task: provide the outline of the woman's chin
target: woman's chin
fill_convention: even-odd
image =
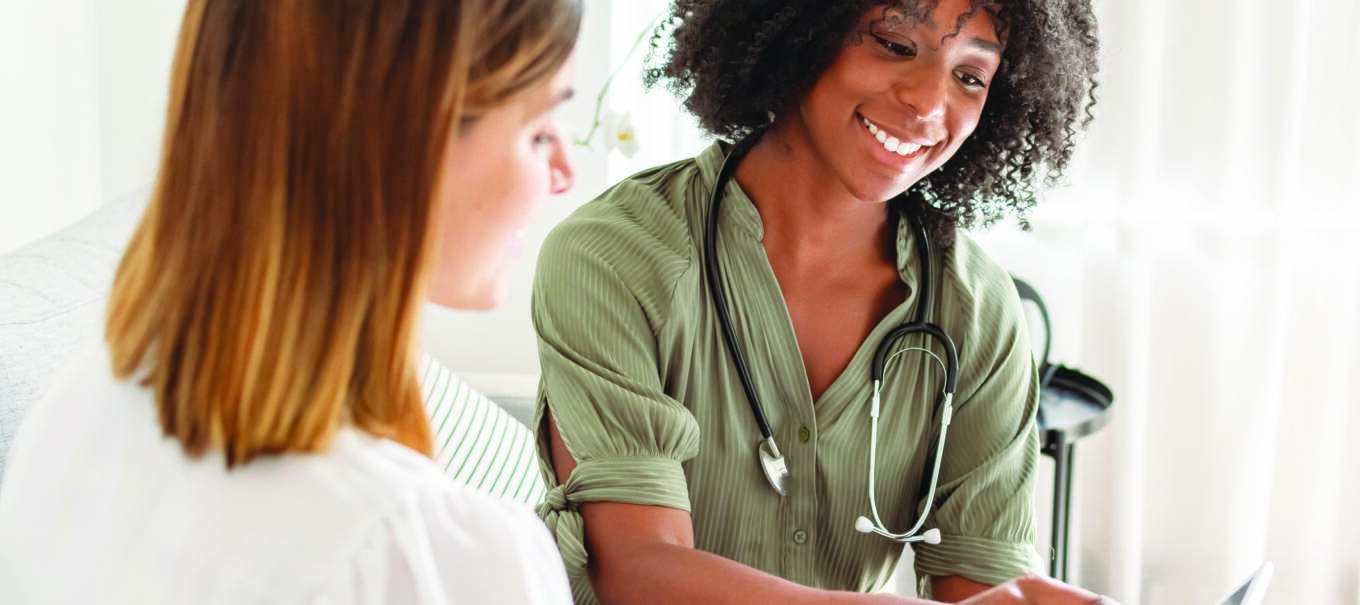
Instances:
[[[846,190],[853,198],[870,203],[881,203],[889,201],[906,191],[920,180],[913,175],[885,175],[874,173],[863,173],[856,175],[856,179],[847,179],[844,183]]]
[[[449,309],[475,311],[487,311],[492,310],[500,305],[504,298],[506,289],[502,279],[493,284],[485,285],[480,284],[474,285],[454,291],[432,291],[428,298],[429,302]]]

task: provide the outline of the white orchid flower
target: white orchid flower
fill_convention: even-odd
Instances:
[[[627,113],[619,113],[611,111],[607,111],[601,120],[606,150],[619,150],[625,157],[630,158],[634,157],[639,149],[636,129]]]

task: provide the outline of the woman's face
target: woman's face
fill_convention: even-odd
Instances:
[[[436,195],[439,225],[436,259],[428,299],[443,306],[461,309],[489,309],[497,305],[504,294],[507,269],[523,248],[523,232],[543,200],[550,194],[560,194],[572,187],[573,175],[552,110],[569,95],[574,70],[569,59],[554,77],[516,102],[489,112],[448,142]]]
[[[856,199],[881,202],[896,196],[947,161],[974,130],[980,118],[989,85],[1000,64],[1002,48],[992,16],[986,10],[970,16],[956,32],[958,18],[969,11],[969,0],[942,0],[929,18],[913,23],[902,10],[878,6],[864,15],[842,51],[798,106],[789,129],[806,137],[816,156]]]

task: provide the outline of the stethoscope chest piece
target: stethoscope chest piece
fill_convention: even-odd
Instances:
[[[762,440],[758,445],[759,461],[766,477],[773,488],[782,496],[787,496],[787,484],[789,473],[785,460],[775,444],[773,438]]]

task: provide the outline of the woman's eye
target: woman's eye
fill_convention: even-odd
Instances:
[[[542,132],[537,134],[533,137],[532,141],[535,146],[545,146],[554,144],[557,142],[557,138],[555,134],[550,132]]]
[[[913,47],[889,40],[881,36],[875,34],[871,34],[878,44],[893,54],[905,57],[915,56],[915,51]]]
[[[966,86],[972,88],[985,88],[987,84],[980,78],[966,72],[959,72],[956,77]]]

